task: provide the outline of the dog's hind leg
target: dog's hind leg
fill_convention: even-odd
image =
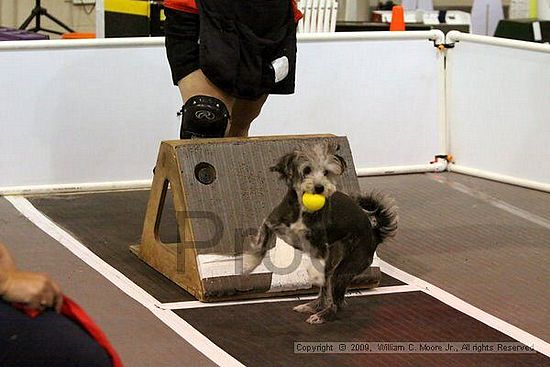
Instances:
[[[332,280],[333,280],[334,287],[333,300],[339,310],[345,305],[345,294],[348,288],[356,277],[364,272],[372,262],[372,257],[364,257],[363,261],[361,261],[362,256],[357,256],[356,259],[360,261],[347,261],[340,263],[338,267],[335,269]]]
[[[338,310],[339,310],[345,306],[345,293],[353,278],[349,276],[335,276],[334,283],[334,293],[333,297],[335,305],[336,305]]]

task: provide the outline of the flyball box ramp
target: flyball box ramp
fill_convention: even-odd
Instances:
[[[309,280],[307,269],[311,263],[308,257],[278,239],[277,244],[268,254],[261,265],[249,276],[242,276],[242,255],[247,236],[254,235],[264,219],[286,194],[287,187],[270,168],[285,154],[291,152],[299,146],[312,146],[318,142],[332,141],[340,145],[339,153],[348,164],[344,173],[338,178],[337,187],[340,191],[350,194],[360,192],[352,156],[347,138],[330,135],[306,135],[302,136],[278,136],[247,138],[202,139],[167,141],[161,143],[143,228],[141,244],[130,249],[145,262],[202,301],[210,301],[249,298],[312,292],[316,290]],[[174,208],[178,227],[179,243],[164,243],[160,240],[159,229],[165,198],[170,192],[173,197]],[[379,278],[379,268],[371,268],[365,274],[363,288],[376,286]]]

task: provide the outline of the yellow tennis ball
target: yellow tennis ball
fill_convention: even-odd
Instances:
[[[317,211],[319,210],[325,205],[326,199],[324,195],[308,193],[307,192],[303,194],[302,200],[304,207],[310,211]]]

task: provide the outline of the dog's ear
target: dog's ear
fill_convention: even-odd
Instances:
[[[347,164],[343,157],[336,153],[341,150],[340,149],[340,144],[334,141],[329,141],[326,146],[326,150],[327,154],[332,155],[337,164],[340,166],[340,174],[342,174],[345,170],[347,168]]]
[[[280,158],[278,162],[274,166],[270,167],[270,171],[279,173],[282,180],[292,179],[294,161],[297,155],[296,151],[285,155]]]
[[[335,159],[338,161],[340,166],[341,166],[341,170],[340,174],[343,174],[347,167],[347,163],[343,157],[337,154],[334,154]]]
[[[327,154],[330,154],[335,155],[340,149],[340,145],[337,143],[333,141],[329,141],[326,146],[326,150]]]

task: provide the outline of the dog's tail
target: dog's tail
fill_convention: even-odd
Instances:
[[[381,242],[388,238],[394,237],[396,233],[399,219],[396,205],[394,199],[388,195],[378,192],[371,192],[371,193],[357,197],[356,199],[359,206],[365,210],[369,216],[373,229],[378,235]]]

